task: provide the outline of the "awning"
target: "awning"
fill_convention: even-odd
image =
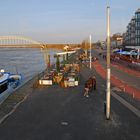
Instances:
[[[137,52],[133,52],[123,51],[119,51],[121,52],[116,52],[123,55],[138,55],[138,53]]]

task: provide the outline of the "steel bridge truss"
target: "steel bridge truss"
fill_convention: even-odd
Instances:
[[[0,47],[5,47],[6,46],[11,47],[15,46],[16,47],[20,46],[18,47],[39,47],[43,48],[46,46],[41,43],[37,41],[31,39],[31,38],[19,36],[0,36]]]

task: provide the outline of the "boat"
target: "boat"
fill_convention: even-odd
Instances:
[[[7,73],[0,73],[0,94],[6,90],[8,89],[8,84],[9,74]]]
[[[22,78],[21,74],[10,74],[8,80],[10,85],[14,88],[18,87],[18,86],[20,83],[22,79]]]
[[[63,55],[75,53],[77,51],[66,51],[64,52],[56,53],[56,55]]]
[[[18,88],[21,82],[22,78],[23,77],[19,74],[13,74],[6,72],[2,69],[1,71],[0,69],[0,105],[14,90]]]

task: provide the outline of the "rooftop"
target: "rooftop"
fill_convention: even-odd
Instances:
[[[135,13],[135,14],[140,13],[140,8],[138,8],[138,9]]]
[[[131,21],[134,20],[135,20],[135,16],[133,16],[131,20]]]

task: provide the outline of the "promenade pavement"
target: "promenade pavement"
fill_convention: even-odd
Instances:
[[[56,85],[49,87],[34,89],[32,94],[16,109],[14,113],[5,120],[0,126],[0,140],[94,140],[92,139],[99,140],[140,140],[140,134],[139,132],[140,128],[140,118],[135,115],[114,98],[111,96],[111,119],[107,121],[104,112],[105,88],[105,82],[102,78],[95,70],[91,70],[84,65],[82,65],[81,69],[80,86],[73,88],[61,88],[60,86]],[[90,93],[90,98],[83,97],[84,85],[85,81],[92,75],[95,75],[97,79],[97,90]]]
[[[135,88],[140,90],[140,72],[138,72],[134,70],[131,69],[131,70],[127,68],[124,68],[116,64],[117,65],[114,65],[114,61],[111,65],[111,73],[119,79],[125,83],[131,85],[129,86],[133,86]],[[103,68],[106,69],[106,63],[105,59],[102,58],[102,56],[98,56],[98,51],[96,50],[93,51],[93,56],[97,56],[99,59],[99,61]]]
[[[120,89],[127,93],[128,93],[136,98],[140,100],[140,90],[122,81],[116,76],[115,76],[111,74],[111,83]],[[99,62],[100,61],[97,61],[93,63],[93,65],[96,70],[102,77],[102,78],[106,79],[106,73],[107,73],[105,68],[103,68]]]
[[[117,87],[122,91],[126,93],[129,93],[129,96],[127,96],[124,94],[123,94],[120,96],[125,95],[125,99],[129,100],[129,102],[133,102],[131,103],[135,102],[134,105],[139,104],[137,101],[135,101],[138,99],[139,101],[140,97],[140,73],[137,71],[130,69],[129,69],[113,62],[112,64],[111,62],[111,83]],[[93,64],[93,65],[96,70],[102,77],[102,78],[106,79],[106,63],[104,59],[103,60],[102,56],[98,56],[98,52],[99,51],[95,50],[91,53],[93,53],[93,55],[98,57],[99,59],[99,61]],[[135,98],[136,100],[134,100],[132,101],[132,98]],[[139,108],[139,106],[136,107]]]
[[[120,64],[116,62],[111,62],[111,66],[116,67],[116,68],[121,70],[127,73],[136,77],[140,77],[140,72],[126,67],[121,65],[122,64]]]

